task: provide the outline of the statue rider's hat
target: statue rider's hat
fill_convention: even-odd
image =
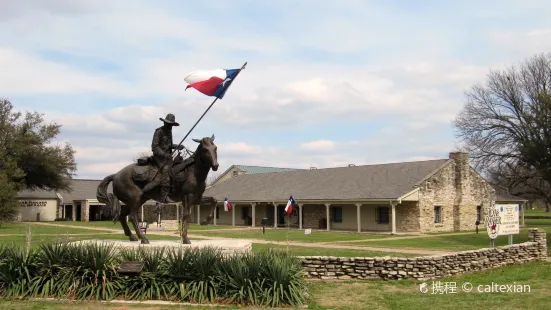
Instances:
[[[162,121],[166,123],[171,124],[174,126],[179,126],[179,123],[175,121],[175,116],[172,114],[166,114],[168,115],[164,118],[166,119],[160,118],[158,118]]]

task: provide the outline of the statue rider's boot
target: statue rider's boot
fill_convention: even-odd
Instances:
[[[174,201],[169,198],[169,185],[165,185],[163,184],[161,188],[161,202],[164,203],[174,203]]]

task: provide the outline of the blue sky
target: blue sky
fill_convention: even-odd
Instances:
[[[465,92],[474,84],[484,82],[488,71],[516,64],[528,57],[551,49],[551,8],[543,1],[346,1],[257,1],[247,0],[223,1],[38,0],[1,2],[0,10],[0,96],[9,98],[17,109],[41,111],[47,120],[63,124],[60,142],[70,142],[77,151],[78,178],[101,178],[125,166],[141,153],[149,151],[153,131],[167,113],[174,113],[181,126],[174,129],[174,139],[179,141],[212,100],[192,89],[185,91],[184,75],[196,69],[238,68],[247,60],[248,66],[233,84],[226,96],[215,105],[193,132],[193,138],[216,135],[221,172],[233,164],[307,168],[311,166],[326,167],[445,158],[457,145],[451,122],[465,102]],[[195,148],[190,138],[185,145]]]

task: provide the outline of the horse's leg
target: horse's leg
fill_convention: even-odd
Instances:
[[[189,195],[185,195],[183,201],[182,224],[181,237],[183,245],[184,244],[191,244],[191,243],[187,235],[188,225],[190,217],[190,205],[189,201],[191,200]]]
[[[217,205],[217,201],[214,197],[208,196],[204,197],[202,197],[201,201],[201,205],[205,205],[210,204],[211,208],[210,209],[209,215],[206,217],[205,224],[209,224],[214,222],[213,221],[215,215],[214,213]]]
[[[138,200],[133,203],[131,207],[130,215],[130,219],[132,222],[134,228],[139,239],[141,239],[141,243],[144,244],[149,244],[149,241],[142,232],[139,227],[138,222],[138,210],[139,212],[141,205],[146,201],[140,200]]]
[[[129,206],[127,205],[121,208],[121,212],[119,220],[126,236],[128,236],[130,241],[138,241],[138,238],[134,235],[132,233],[127,223],[126,217],[129,215]]]

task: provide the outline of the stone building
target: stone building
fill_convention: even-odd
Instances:
[[[494,204],[503,202],[523,204],[524,199],[508,195],[496,195],[494,188],[469,165],[467,153],[452,152],[447,159],[345,167],[240,175],[215,184],[206,190],[204,196],[213,196],[219,200],[216,216],[216,224],[259,226],[263,218],[273,227],[285,227],[310,228],[331,230],[376,231],[396,233],[403,232],[427,232],[456,231],[474,229],[476,220],[483,222],[485,209]],[[285,215],[284,208],[291,194],[297,203],[290,217]],[[223,210],[224,196],[235,206],[229,213]]]

